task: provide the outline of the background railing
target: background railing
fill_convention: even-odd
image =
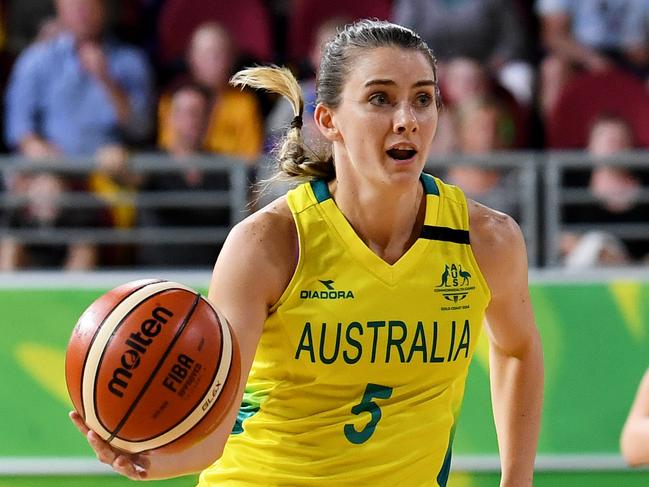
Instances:
[[[495,169],[515,183],[498,190],[507,192],[507,198],[515,203],[516,218],[526,239],[530,264],[534,267],[552,267],[560,265],[559,237],[563,231],[582,232],[595,229],[607,231],[623,239],[649,239],[649,213],[639,222],[589,223],[565,222],[565,205],[594,204],[598,201],[586,186],[572,186],[566,175],[573,171],[588,172],[599,163],[649,171],[649,151],[636,151],[622,154],[610,159],[594,159],[584,152],[515,152],[493,153],[482,156],[455,155],[430,158],[425,170],[443,178],[450,167],[471,166]],[[224,184],[222,189],[195,191],[153,191],[119,192],[111,195],[109,201],[91,192],[65,191],[57,203],[63,208],[109,208],[121,205],[131,205],[134,209],[177,208],[211,208],[228,211],[230,224],[205,227],[180,226],[170,227],[135,226],[131,228],[32,228],[24,229],[0,228],[0,237],[11,236],[14,240],[27,244],[60,244],[83,241],[104,245],[149,243],[184,244],[222,243],[232,225],[241,220],[252,211],[251,198],[251,166],[241,161],[220,156],[201,156],[188,160],[192,167],[222,176]],[[5,181],[21,172],[49,171],[71,176],[86,176],[95,170],[95,163],[92,159],[70,158],[37,162],[16,156],[0,156],[0,165]],[[134,174],[177,172],[180,166],[166,156],[153,153],[132,155],[127,163]],[[25,205],[25,197],[0,191],[0,213]],[[644,185],[636,199],[638,203],[649,203],[649,185],[645,177]]]
[[[172,208],[203,209],[227,209],[229,214],[229,224],[220,226],[185,227],[179,226],[167,227],[99,228],[84,229],[45,227],[30,229],[0,228],[0,236],[10,236],[21,243],[30,244],[62,244],[81,241],[99,244],[126,244],[151,243],[166,244],[223,243],[232,225],[243,219],[248,213],[250,167],[241,161],[221,156],[199,156],[186,159],[181,167],[167,156],[155,154],[139,154],[131,157],[128,162],[129,169],[134,175],[172,173],[189,168],[217,174],[223,181],[223,189],[168,191],[118,191],[105,197],[93,192],[77,191],[64,191],[56,202],[62,208],[92,208],[108,210],[123,205],[132,206],[135,210],[147,208],[152,209]],[[72,158],[36,162],[25,158],[4,156],[0,158],[4,178],[8,179],[21,173],[54,172],[64,177],[83,177],[95,171],[92,159]],[[0,211],[21,207],[27,201],[24,195],[5,193],[0,193]]]
[[[542,243],[546,251],[545,260],[546,266],[555,266],[560,264],[559,236],[564,232],[583,233],[594,230],[607,232],[621,239],[629,241],[645,240],[649,242],[649,210],[634,221],[580,222],[568,222],[565,214],[567,208],[597,204],[597,198],[583,185],[591,170],[598,165],[631,169],[642,182],[642,186],[633,197],[634,205],[639,206],[649,204],[649,151],[627,152],[604,158],[592,158],[582,152],[564,152],[552,152],[542,159],[542,164],[539,168],[544,185],[544,194],[542,195],[545,233]]]

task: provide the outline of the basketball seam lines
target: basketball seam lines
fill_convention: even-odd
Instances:
[[[137,440],[137,443],[153,440],[168,433],[181,424],[189,417],[193,414],[198,407],[205,399],[205,395],[201,395],[198,399],[196,403],[190,408],[185,416],[181,418],[167,429],[157,433],[153,436],[139,440]],[[220,325],[219,327],[219,331],[221,338],[221,344],[223,341],[224,328],[218,315],[211,306],[209,308],[214,314]],[[220,367],[216,367],[213,374],[211,376],[209,382],[210,388],[214,384],[216,377],[219,373]],[[218,358],[215,362],[220,366],[223,354],[223,346],[221,346],[219,352]],[[222,385],[221,390],[224,389],[230,374],[228,373],[225,380]],[[195,424],[194,427],[200,423],[208,414],[204,414]],[[119,437],[116,433],[115,437],[121,440],[132,441]]]
[[[106,341],[104,345],[103,350],[97,362],[96,370],[100,372],[103,361],[106,355],[106,351],[111,342],[114,338],[119,329],[125,322],[136,310],[137,306],[148,300],[170,289],[163,289],[147,296],[140,301],[125,314],[113,330],[110,336]],[[106,425],[99,414],[96,413],[99,411],[98,402],[98,396],[97,392],[101,374],[97,373],[94,380],[93,387],[93,404],[96,418],[98,422],[106,431],[111,432],[110,428]],[[147,286],[144,286],[129,294],[125,299],[133,295],[133,294]],[[99,330],[106,320],[104,320],[98,329]],[[86,360],[88,356],[86,353]],[[106,319],[111,315],[109,314]],[[118,305],[121,304],[122,300]],[[116,305],[113,310],[117,307]]]
[[[131,414],[143,396],[161,368],[164,362],[171,352],[172,349],[178,339],[184,330],[195,310],[201,298],[200,293],[196,293],[194,300],[190,309],[186,315],[181,325],[175,334],[164,353],[151,373],[149,377],[143,386],[120,422],[112,432],[110,436],[106,441],[109,443],[115,438],[128,419]]]
[[[80,376],[80,401],[83,412],[83,418],[86,419],[86,409],[83,398],[85,368],[86,368],[89,353],[96,338],[103,325],[114,310],[114,309],[132,294],[150,285],[159,283],[164,281],[162,280],[159,280],[145,283],[136,289],[124,295],[120,301],[108,312],[94,332],[93,336],[86,349]],[[93,401],[95,397],[93,394]]]

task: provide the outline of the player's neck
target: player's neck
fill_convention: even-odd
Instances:
[[[344,182],[335,181],[329,186],[336,204],[359,236],[373,252],[390,263],[396,262],[410,247],[417,239],[424,221],[425,211],[425,201],[422,185],[417,181],[416,186],[410,190],[383,188]]]

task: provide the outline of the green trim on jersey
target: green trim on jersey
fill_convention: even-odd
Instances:
[[[439,196],[439,189],[435,180],[431,175],[424,173],[423,172],[420,178],[423,184],[426,194]]]
[[[322,203],[324,201],[332,197],[329,191],[327,182],[321,179],[318,179],[311,182],[310,185],[318,203]]]

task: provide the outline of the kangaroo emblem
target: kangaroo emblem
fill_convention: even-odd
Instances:
[[[446,264],[445,267],[445,269],[441,277],[441,282],[439,286],[437,287],[447,286],[447,284],[448,278],[450,273],[448,264]]]

